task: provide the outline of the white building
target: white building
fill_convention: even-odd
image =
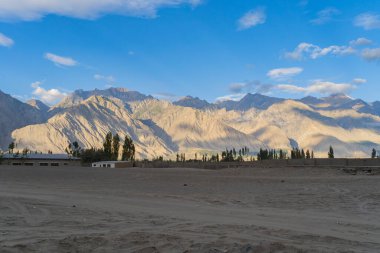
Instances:
[[[95,167],[101,168],[99,167],[106,168],[124,168],[133,167],[133,162],[123,161],[100,161],[102,162],[98,162],[92,163],[92,167],[97,168]]]

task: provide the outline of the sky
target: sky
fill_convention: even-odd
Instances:
[[[334,0],[115,0],[33,0],[0,0],[0,90],[22,100],[37,98],[48,104],[52,105],[74,90],[81,89],[88,90],[112,87],[123,87],[168,100],[175,100],[187,95],[195,96],[212,102],[231,99],[239,99],[248,92],[286,98],[299,98],[310,95],[319,97],[337,93],[345,93],[356,98],[361,98],[369,102],[380,100],[378,89],[380,81],[380,1]]]

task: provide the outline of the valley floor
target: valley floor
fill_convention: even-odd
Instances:
[[[122,169],[84,168],[33,168],[0,166],[0,252],[209,252],[380,252],[380,175],[354,175],[346,174],[337,169],[305,168],[201,170],[189,169],[142,169],[136,168]]]

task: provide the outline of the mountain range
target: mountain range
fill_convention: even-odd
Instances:
[[[122,137],[127,134],[132,137],[136,145],[136,157],[141,158],[151,158],[161,156],[173,158],[176,153],[186,153],[187,158],[193,158],[195,153],[199,154],[220,152],[226,149],[248,147],[252,151],[252,155],[261,148],[289,149],[296,147],[314,150],[316,157],[326,157],[329,146],[333,146],[337,157],[369,157],[372,148],[380,149],[380,102],[368,103],[359,99],[354,99],[342,93],[320,98],[310,96],[297,100],[276,98],[258,94],[248,94],[239,101],[227,101],[211,103],[196,97],[187,96],[175,102],[169,102],[122,88],[110,88],[105,90],[96,90],[88,91],[78,90],[67,96],[59,103],[51,107],[37,100],[32,100],[24,103],[0,91],[0,146],[4,151],[13,139],[19,150],[26,148],[43,152],[50,150],[56,153],[62,153],[70,142],[78,141],[81,147],[88,148],[92,147],[100,148],[107,132],[117,133]]]

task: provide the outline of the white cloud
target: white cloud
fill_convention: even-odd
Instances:
[[[279,68],[270,70],[267,74],[267,76],[271,78],[271,79],[280,80],[286,79],[299,74],[303,71],[303,69],[298,67],[293,67],[291,68]]]
[[[355,40],[350,41],[350,45],[353,46],[360,46],[369,45],[373,43],[372,41],[366,38],[360,37],[362,38],[359,38]]]
[[[47,90],[41,87],[41,85],[42,83],[38,81],[31,84],[31,87],[35,90],[31,93],[43,102],[51,105],[56,103],[58,102],[66,96],[67,96],[67,94],[57,89],[51,89]]]
[[[330,54],[333,55],[347,55],[355,53],[356,51],[353,47],[349,46],[341,46],[333,45],[328,47],[322,48],[316,45],[315,45],[308,43],[303,42],[298,45],[292,52],[289,52],[285,53],[285,57],[290,59],[299,60],[304,59],[302,58],[308,57],[312,59],[316,59]]]
[[[307,94],[314,93],[326,95],[334,94],[339,93],[347,93],[356,88],[356,86],[352,84],[348,83],[337,83],[325,81],[321,81],[319,80],[306,87],[298,86],[297,85],[285,84],[277,85],[276,88],[283,91],[293,93],[303,93]]]
[[[216,102],[221,103],[219,102],[230,101],[238,101],[242,99],[246,94],[247,93],[239,93],[237,94],[232,94],[216,98]]]
[[[39,87],[42,83],[43,82],[37,81],[33,83],[32,82],[31,87],[35,89]]]
[[[0,34],[0,46],[9,47],[13,46],[14,42],[12,39],[1,33]]]
[[[380,17],[378,14],[370,13],[362,13],[356,17],[354,21],[354,25],[360,27],[364,28],[365,30],[380,29]]]
[[[319,25],[324,24],[332,20],[334,16],[340,14],[340,11],[337,9],[333,7],[328,7],[330,8],[326,8],[318,12],[317,17],[316,19],[311,20],[311,23]]]
[[[113,83],[117,80],[112,76],[106,76],[98,74],[95,74],[94,77],[94,79],[102,81],[106,81],[108,83]]]
[[[0,19],[5,20],[21,20],[28,21],[40,19],[47,15],[52,14],[63,16],[86,19],[94,19],[107,14],[116,14],[132,16],[151,17],[155,17],[158,9],[164,7],[172,7],[184,4],[195,6],[200,4],[202,0],[79,0],[11,0],[1,0],[0,9]]]
[[[355,84],[362,84],[367,83],[367,80],[363,78],[356,78],[351,81]]]
[[[373,49],[367,48],[362,51],[361,55],[365,60],[372,61],[380,60],[380,48],[371,48]]]
[[[73,59],[69,57],[65,57],[56,55],[51,53],[46,53],[45,56],[45,58],[59,66],[76,66],[78,63]]]
[[[238,24],[238,30],[245,30],[255,26],[261,24],[265,23],[266,19],[266,15],[265,10],[264,8],[258,8],[248,12],[242,17],[239,19]]]

